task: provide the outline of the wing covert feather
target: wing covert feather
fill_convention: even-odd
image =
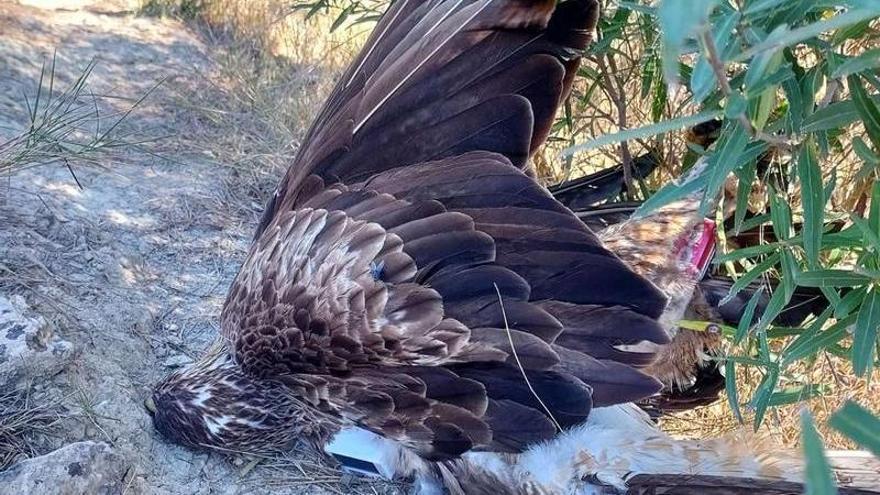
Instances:
[[[564,427],[585,421],[593,405],[655,394],[655,383],[635,368],[651,356],[631,352],[626,345],[665,340],[655,321],[666,305],[663,296],[611,254],[587,228],[529,176],[528,159],[545,140],[597,20],[596,0],[409,0],[398,0],[378,24],[365,49],[342,78],[307,135],[299,153],[269,203],[244,266],[235,281],[222,314],[223,332],[245,372],[282,381],[316,407],[399,441],[430,459],[449,459],[471,449],[517,451],[556,434],[555,422]],[[618,371],[614,378],[601,375],[604,368]]]

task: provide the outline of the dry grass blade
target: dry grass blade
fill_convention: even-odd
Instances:
[[[40,438],[51,434],[53,428],[60,418],[59,412],[53,406],[39,405],[34,403],[28,389],[14,389],[0,392],[0,471],[4,470],[20,459],[31,457],[39,454],[38,445]]]

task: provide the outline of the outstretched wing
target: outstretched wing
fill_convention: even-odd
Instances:
[[[596,1],[457,0],[397,1],[386,14],[361,56],[343,78],[310,131],[308,139],[271,202],[248,257],[231,290],[222,316],[222,328],[245,372],[283,381],[313,406],[400,441],[429,458],[444,459],[472,449],[518,451],[586,418],[591,407],[638,399],[656,393],[660,384],[637,370],[651,362],[652,353],[634,351],[632,344],[667,341],[656,321],[666,305],[661,293],[615,258],[580,221],[528,175],[527,158],[544,139],[597,19]]]

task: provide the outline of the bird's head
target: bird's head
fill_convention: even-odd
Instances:
[[[288,448],[300,433],[297,427],[302,424],[303,404],[279,381],[258,379],[245,374],[234,361],[224,344],[215,344],[202,359],[170,375],[158,384],[145,404],[152,417],[155,428],[165,437],[172,442],[199,449],[215,449],[248,453],[263,453],[276,452]]]

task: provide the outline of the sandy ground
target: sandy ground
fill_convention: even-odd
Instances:
[[[130,462],[125,492],[151,494],[325,493],[385,492],[389,487],[337,484],[336,472],[300,453],[282,461],[264,462],[244,476],[228,456],[195,452],[170,445],[156,435],[142,403],[152,385],[174,368],[193,360],[214,336],[225,292],[244,255],[261,206],[256,200],[241,197],[235,175],[201,152],[190,151],[187,134],[199,118],[177,104],[179,92],[196,90],[213,68],[210,51],[188,28],[173,20],[137,17],[129,6],[107,2],[33,0],[27,4],[0,3],[0,141],[18,131],[26,120],[22,94],[34,94],[41,66],[57,50],[57,84],[70,84],[92,57],[98,62],[89,84],[95,94],[112,96],[104,111],[123,110],[161,80],[167,79],[126,121],[126,129],[139,136],[162,139],[103,161],[101,170],[74,165],[82,190],[65,167],[57,164],[16,173],[0,183],[0,295],[18,294],[55,326],[56,332],[76,346],[76,358],[66,371],[33,384],[37,399],[57,403],[69,416],[43,449],[88,439],[108,442]]]

